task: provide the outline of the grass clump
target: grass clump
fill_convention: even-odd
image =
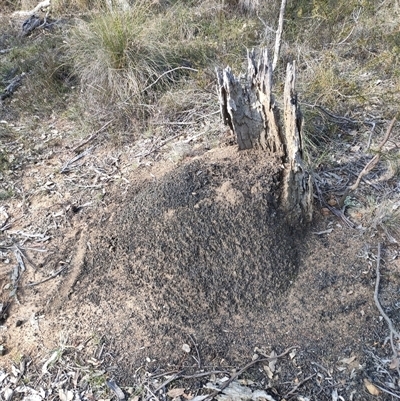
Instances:
[[[161,96],[176,86],[181,90],[185,82],[196,81],[199,76],[205,77],[204,70],[213,71],[215,65],[224,65],[230,61],[237,64],[245,58],[246,47],[255,43],[249,32],[255,29],[255,20],[248,21],[243,17],[233,16],[221,18],[203,5],[190,7],[181,2],[177,2],[172,6],[161,9],[145,1],[138,1],[127,11],[112,11],[94,15],[89,21],[79,20],[67,36],[65,47],[74,72],[79,79],[85,104],[95,105],[97,115],[100,106],[106,111],[114,110],[113,115],[124,116],[131,120],[146,118],[154,105]]]

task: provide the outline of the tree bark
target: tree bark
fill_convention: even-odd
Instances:
[[[283,105],[283,112],[279,109],[272,92],[273,82],[272,67],[267,50],[262,50],[258,56],[252,51],[248,53],[248,61],[247,76],[236,79],[229,67],[217,72],[220,109],[224,121],[236,136],[240,150],[255,148],[262,149],[277,157],[277,162],[283,165],[282,181],[281,206],[286,213],[288,221],[295,224],[300,221],[311,221],[312,215],[312,187],[311,178],[305,169],[303,161],[302,134],[303,121],[295,90],[295,63],[287,65]]]

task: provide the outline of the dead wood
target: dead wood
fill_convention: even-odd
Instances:
[[[300,221],[310,221],[312,216],[312,190],[311,177],[305,169],[303,161],[302,134],[303,121],[295,89],[295,63],[288,64],[284,91],[283,112],[279,109],[272,92],[273,87],[272,66],[266,48],[257,55],[255,51],[248,52],[248,65],[246,78],[236,78],[229,67],[217,72],[218,84],[218,91],[221,114],[224,122],[236,136],[240,150],[255,148],[261,149],[268,152],[277,158],[277,163],[283,166],[281,205],[287,215],[288,220],[293,223]]]
[[[40,11],[43,11],[51,7],[51,1],[49,0],[44,0],[37,4],[38,5],[31,10],[27,11],[17,11],[12,14],[12,17],[27,17],[35,14],[36,13]]]
[[[79,149],[92,140],[107,127],[115,120],[111,120],[106,123],[98,130],[82,142],[74,147],[72,150],[75,151]]]
[[[3,93],[0,94],[0,101],[2,101],[9,97],[13,96],[12,95],[17,89],[21,84],[24,77],[25,77],[25,72],[21,74],[17,75],[13,78],[5,89]]]
[[[220,393],[226,388],[236,379],[251,367],[258,363],[263,362],[269,362],[274,361],[286,355],[293,349],[298,348],[297,346],[292,346],[288,348],[284,351],[284,352],[276,356],[264,358],[256,359],[250,362],[237,372],[230,377],[230,379],[223,383],[223,385],[217,390],[207,396],[203,401],[210,400]]]
[[[277,30],[275,44],[274,56],[272,65],[272,69],[275,70],[279,57],[280,50],[281,46],[281,41],[283,29],[284,17],[286,5],[286,0],[282,0],[281,3],[280,11],[278,28]]]
[[[359,174],[354,184],[348,187],[341,198],[339,202],[340,207],[343,207],[346,198],[359,187],[359,185],[364,176],[373,170],[378,163],[380,159],[382,152],[383,146],[385,145],[389,138],[393,129],[394,125],[397,120],[397,116],[394,117],[389,126],[383,139],[377,148],[375,156],[367,163],[363,169]]]
[[[388,326],[390,334],[390,340],[393,353],[393,358],[400,358],[399,352],[394,343],[394,338],[400,341],[400,336],[399,332],[395,329],[391,320],[385,312],[382,307],[379,300],[379,296],[380,272],[381,249],[381,245],[379,242],[378,247],[377,261],[376,270],[376,279],[374,295],[374,300],[377,307],[381,315],[385,320]],[[400,377],[400,371],[398,366],[397,369],[398,373]]]

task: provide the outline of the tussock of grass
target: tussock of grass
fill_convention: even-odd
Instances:
[[[180,2],[161,11],[147,1],[139,1],[127,12],[115,11],[96,15],[88,21],[80,20],[68,35],[65,47],[74,72],[79,78],[86,103],[116,108],[121,115],[143,119],[161,95],[175,87],[182,88],[182,82],[193,80],[206,69],[212,70],[216,64],[225,65],[230,62],[240,64],[244,58],[246,47],[253,45],[255,36],[249,35],[249,31],[255,30],[255,20],[245,22],[245,18],[231,17],[221,18],[204,5],[192,8]]]

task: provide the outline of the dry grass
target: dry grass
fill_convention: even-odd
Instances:
[[[255,43],[254,33],[259,22],[236,16],[222,18],[205,4],[193,7],[189,7],[180,2],[165,9],[161,9],[145,1],[139,1],[127,12],[114,11],[98,14],[87,20],[80,19],[67,35],[65,49],[67,53],[67,60],[72,63],[74,73],[80,80],[82,97],[87,111],[87,104],[92,105],[98,115],[99,109],[111,110],[129,125],[133,121],[145,121],[153,111],[164,93],[173,92],[176,87],[180,94],[185,93],[184,85],[193,86],[192,82],[200,82],[199,91],[214,81],[214,66],[232,64],[241,65],[247,47]],[[213,99],[208,96],[215,105],[215,93]]]

